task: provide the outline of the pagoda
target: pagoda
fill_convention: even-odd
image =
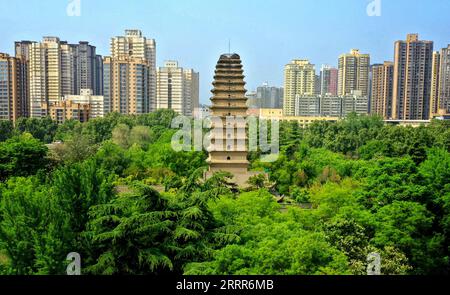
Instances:
[[[256,173],[248,172],[249,162],[247,158],[248,152],[247,127],[246,118],[248,109],[245,86],[242,63],[239,55],[234,53],[221,55],[216,67],[213,85],[211,115],[212,121],[211,144],[208,150],[209,154],[208,162],[209,164],[209,170],[206,174],[207,178],[220,171],[229,172],[234,176],[233,181],[237,186],[245,186],[249,178]]]

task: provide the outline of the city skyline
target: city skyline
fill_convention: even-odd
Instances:
[[[411,6],[408,0],[382,1],[381,17],[369,17],[366,10],[371,0],[348,0],[346,5],[332,1],[286,1],[277,6],[275,1],[238,3],[232,0],[226,3],[197,1],[182,2],[178,1],[146,1],[139,5],[129,5],[121,1],[81,1],[81,16],[69,17],[65,9],[71,1],[29,1],[25,3],[0,0],[3,12],[0,18],[0,26],[15,29],[3,30],[0,42],[0,51],[14,55],[14,41],[28,40],[39,41],[44,36],[56,36],[71,43],[86,41],[97,48],[97,53],[107,57],[110,53],[109,46],[111,38],[119,35],[126,29],[140,29],[149,38],[154,38],[157,43],[157,66],[162,66],[165,60],[179,60],[186,68],[195,68],[200,74],[200,103],[209,103],[212,78],[217,55],[228,51],[228,42],[231,38],[231,50],[239,53],[245,62],[246,70],[245,74],[249,89],[255,89],[265,81],[275,86],[283,86],[283,66],[294,58],[309,59],[316,67],[316,73],[322,63],[337,66],[338,56],[354,47],[371,55],[372,64],[394,59],[394,41],[402,40],[407,33],[417,33],[425,39],[435,41],[435,51],[446,47],[450,41],[450,22],[444,13],[450,6],[449,1],[437,0],[432,3],[416,3]],[[279,23],[270,21],[282,15],[286,21]],[[185,21],[172,23],[171,18],[185,19]],[[26,23],[19,22],[21,18],[27,19]],[[348,26],[352,27],[353,31],[348,31]]]
[[[16,58],[11,59],[8,54],[2,54],[1,70],[3,85],[2,108],[1,116],[7,115],[14,121],[20,116],[40,117],[50,113],[54,119],[57,112],[65,113],[67,106],[77,117],[82,112],[90,112],[89,108],[83,111],[80,105],[65,104],[50,106],[67,95],[80,95],[79,83],[92,84],[92,95],[104,88],[104,101],[103,105],[105,113],[113,111],[131,114],[144,114],[162,108],[170,108],[183,115],[192,115],[198,103],[199,83],[198,74],[191,69],[189,74],[179,67],[177,61],[167,61],[164,67],[156,69],[156,41],[145,37],[140,30],[125,30],[125,36],[111,38],[111,55],[103,58],[96,54],[96,48],[85,41],[81,41],[77,44],[71,44],[56,37],[44,36],[42,42],[30,41],[15,41]],[[448,54],[444,48],[440,51],[433,51],[434,42],[419,40],[419,34],[408,34],[405,41],[396,41],[393,77],[378,72],[378,64],[372,65],[372,95],[374,99],[371,107],[372,111],[387,118],[414,120],[427,120],[435,114],[448,113],[447,81],[448,77]],[[333,103],[340,104],[345,111],[339,111],[340,117],[351,109],[360,113],[370,113],[369,90],[370,54],[363,54],[357,49],[353,49],[348,53],[340,55],[338,69],[334,69],[338,77],[338,96]],[[309,96],[320,94],[320,76],[316,74],[315,65],[308,60],[293,59],[285,68],[283,107],[285,116],[297,116],[303,98]],[[99,69],[103,73],[102,86],[96,84]],[[355,95],[355,99],[347,106],[346,95]],[[380,84],[390,84],[391,79],[394,85],[383,90]],[[323,97],[318,104],[322,110],[322,103],[329,100]],[[22,108],[30,104],[30,114]],[[174,80],[175,71],[182,75]],[[312,105],[316,104],[317,100],[312,100]],[[439,62],[441,54],[443,63]],[[158,75],[158,83],[154,80]],[[158,89],[158,95],[153,91]],[[322,67],[321,74],[326,67]]]

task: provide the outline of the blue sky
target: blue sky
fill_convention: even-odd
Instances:
[[[126,28],[140,28],[147,37],[155,38],[157,42],[157,62],[160,66],[166,59],[176,59],[185,67],[191,67],[200,72],[201,82],[201,102],[209,102],[211,83],[215,64],[220,54],[228,51],[228,40],[231,39],[232,50],[242,56],[249,91],[267,80],[272,85],[281,86],[283,81],[283,66],[294,58],[306,58],[312,60],[318,71],[322,63],[336,65],[339,54],[347,52],[352,48],[358,48],[365,53],[371,53],[373,64],[393,59],[393,45],[396,40],[404,39],[408,32],[419,33],[423,39],[435,41],[435,49],[445,47],[450,41],[450,0],[381,0],[381,17],[369,17],[365,11],[371,0],[176,0],[81,0],[81,17],[69,17],[66,13],[66,6],[74,0],[0,0],[0,52],[13,53],[13,42],[17,40],[39,40],[45,35],[57,36],[72,43],[85,40],[96,46],[99,54],[109,55],[109,41],[112,36],[121,35]]]

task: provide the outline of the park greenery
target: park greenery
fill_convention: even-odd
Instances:
[[[171,146],[171,139],[176,131],[169,127],[176,114],[168,109],[144,115],[127,116],[114,113],[85,123],[70,121],[58,125],[50,119],[21,119],[14,125],[0,120],[0,273],[14,275],[65,274],[68,263],[65,258],[69,252],[79,252],[82,259],[82,273],[96,275],[186,274],[193,275],[227,274],[336,275],[365,275],[368,253],[378,252],[382,258],[382,273],[388,275],[413,275],[450,274],[450,123],[443,121],[434,121],[429,125],[416,128],[385,125],[379,117],[352,115],[340,122],[316,122],[304,130],[295,122],[282,122],[280,134],[281,154],[276,162],[262,162],[259,151],[249,154],[252,170],[266,172],[250,180],[248,189],[239,190],[230,183],[230,175],[224,172],[204,181],[202,175],[207,166],[207,152],[175,152]]]

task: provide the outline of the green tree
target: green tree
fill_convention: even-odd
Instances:
[[[71,138],[75,132],[77,133],[81,133],[84,125],[77,120],[66,120],[61,124],[59,124],[55,135],[55,140],[60,141],[66,141],[66,140]]]
[[[74,132],[70,137],[67,137],[65,143],[55,144],[53,149],[52,147],[52,152],[56,155],[56,159],[61,162],[68,164],[80,162],[86,160],[91,157],[95,154],[98,148],[98,144],[95,144],[94,140],[88,136],[82,134],[78,132]]]
[[[433,217],[424,205],[414,202],[396,201],[391,204],[379,209],[375,215],[376,223],[376,229],[373,242],[376,246],[382,247],[389,246],[396,247],[408,256],[416,274],[426,273],[446,263],[446,259],[442,255],[442,237],[439,235],[432,235],[431,229],[433,222]]]
[[[108,203],[114,196],[115,192],[113,184],[115,177],[109,172],[99,168],[95,160],[91,159],[84,162],[70,165],[62,168],[54,172],[52,176],[52,192],[56,197],[58,204],[62,210],[68,214],[68,220],[73,231],[80,234],[85,229],[88,219],[88,213],[91,207],[100,204]]]
[[[149,127],[145,126],[136,126],[131,129],[129,136],[129,144],[131,145],[135,144],[143,148],[144,148],[153,141],[154,141],[154,134],[152,130]]]
[[[61,168],[54,172],[49,179],[49,183],[42,183],[38,177],[24,178],[13,178],[8,181],[5,188],[1,190],[0,223],[0,249],[6,249],[10,264],[9,272],[17,274],[64,274],[66,263],[65,258],[69,252],[79,252],[89,261],[91,250],[90,241],[84,238],[82,234],[85,230],[88,219],[88,211],[94,205],[107,203],[115,195],[112,184],[113,179],[95,165],[95,161],[89,161]]]
[[[325,235],[320,232],[309,232],[303,229],[301,224],[292,219],[291,215],[282,214],[279,210],[279,206],[273,197],[265,189],[260,191],[241,194],[236,200],[232,196],[221,198],[216,204],[212,205],[214,214],[219,221],[237,228],[240,232],[239,239],[216,251],[212,260],[204,262],[189,264],[185,270],[185,274],[195,275],[202,274],[248,275],[261,274],[298,274],[343,274],[350,273],[345,255],[329,244],[325,239]]]
[[[125,149],[127,149],[130,145],[129,139],[130,137],[130,129],[128,125],[124,124],[120,124],[116,126],[112,132],[112,139],[114,143]]]
[[[101,169],[105,171],[109,171],[119,176],[123,176],[123,173],[131,163],[131,159],[121,147],[115,144],[110,141],[106,141],[101,147],[93,158],[95,159]]]
[[[426,189],[424,193],[424,199],[429,209],[435,217],[435,227],[437,227],[440,234],[442,234],[445,240],[443,245],[444,257],[450,257],[450,154],[446,149],[440,148],[433,148],[428,151],[427,158],[419,167],[419,173],[422,179],[422,183]],[[450,273],[450,265],[444,270],[442,270],[442,273]]]
[[[374,158],[378,156],[382,156],[387,154],[388,153],[386,144],[384,141],[376,140],[373,140],[369,141],[358,149],[358,153],[360,157],[361,158],[365,160],[369,160]]]
[[[375,159],[361,166],[355,171],[354,178],[360,180],[364,189],[358,192],[360,200],[368,207],[378,207],[389,204],[395,201],[422,201],[425,188],[420,185],[417,167],[410,157],[402,158],[385,158]]]
[[[252,188],[257,190],[260,189],[265,188],[267,183],[266,175],[262,174],[258,174],[254,176],[253,175],[250,179],[249,177],[248,184],[249,184],[253,187]]]
[[[0,120],[0,142],[4,141],[11,137],[13,135],[14,127],[12,122],[8,120]]]
[[[168,201],[151,188],[140,185],[136,187],[136,193],[115,198],[109,203],[91,208],[91,218],[86,235],[93,241],[92,245],[94,253],[98,253],[98,257],[94,257],[94,263],[86,269],[93,274],[138,274],[161,273],[171,271],[174,267],[169,255],[172,245],[169,240],[175,226],[174,216],[175,212],[171,211],[168,205]]]
[[[89,223],[89,231],[85,234],[92,239],[94,252],[99,254],[87,271],[96,274],[162,274],[170,272],[180,273],[187,262],[196,261],[210,257],[214,240],[224,239],[226,235],[216,228],[215,220],[207,208],[208,194],[204,194],[198,191],[192,194],[184,193],[172,199],[163,196],[148,186],[136,182],[133,187],[133,192],[113,199],[110,203],[96,206],[91,209],[91,219]]]
[[[428,186],[427,187],[427,191],[431,193],[431,197],[434,202],[438,205],[442,205],[442,201],[441,197],[450,192],[450,153],[444,149],[440,148],[434,148],[429,150],[427,156],[427,160],[420,165],[419,170],[420,175],[423,179],[424,185]]]
[[[62,274],[65,267],[65,257],[71,250],[67,242],[73,238],[73,234],[65,219],[65,214],[56,203],[54,197],[47,187],[41,185],[36,178],[14,178],[9,180],[2,194],[0,205],[1,212],[0,227],[0,248],[5,250],[10,262],[7,268],[8,273],[21,275],[40,274]]]
[[[30,134],[25,134],[13,137],[4,142],[0,142],[0,180],[4,180],[12,176],[26,176],[35,174],[38,170],[46,168],[48,163],[46,156],[48,151],[47,147],[38,140],[33,138]]]
[[[21,132],[25,132],[29,133],[34,137],[45,143],[50,143],[53,141],[58,128],[58,124],[49,117],[39,118],[26,118],[22,117],[17,120],[16,125],[16,129]]]

